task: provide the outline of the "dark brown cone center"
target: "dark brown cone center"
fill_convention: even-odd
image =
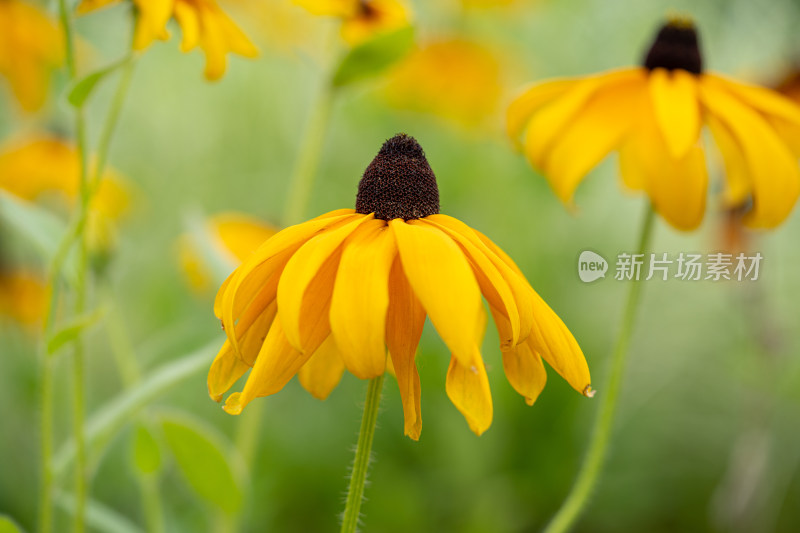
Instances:
[[[691,22],[681,20],[668,22],[659,31],[644,60],[644,67],[650,70],[661,68],[669,70],[684,70],[697,75],[701,74],[703,70],[703,62],[700,49],[698,32]]]
[[[375,213],[376,218],[386,220],[401,218],[405,220],[416,219],[439,213],[439,194],[436,179],[421,147],[414,138],[405,134],[398,134],[385,142],[376,156],[366,169],[359,183],[356,201],[356,212],[363,214]]]

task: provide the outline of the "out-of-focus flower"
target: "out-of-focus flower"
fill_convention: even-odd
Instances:
[[[399,0],[295,0],[296,3],[315,15],[339,17],[342,21],[341,32],[343,39],[351,45],[355,45],[370,39],[379,34],[404,27],[409,24],[409,12],[405,5]]]
[[[399,108],[435,114],[457,122],[465,126],[473,126],[481,123],[496,110],[502,91],[499,60],[491,51],[477,43],[461,39],[448,39],[430,42],[420,47],[403,60],[392,72],[387,83],[386,94],[389,104]]]
[[[38,276],[32,273],[20,270],[8,271],[0,268],[0,315],[10,318],[22,324],[32,326],[38,324],[43,317],[46,307],[46,289],[44,281]]]
[[[34,111],[42,107],[46,99],[52,70],[61,64],[63,57],[63,51],[60,28],[48,15],[37,7],[21,0],[1,0],[0,5],[0,76],[7,78],[13,93],[23,109],[27,111]]]
[[[800,66],[797,66],[787,74],[775,88],[776,91],[782,94],[791,100],[796,104],[800,105]],[[782,136],[789,141],[790,146],[795,154],[800,158],[800,126],[781,121],[773,125],[782,132]]]
[[[250,256],[220,287],[214,307],[228,336],[208,375],[209,395],[216,401],[252,367],[243,391],[228,396],[224,409],[237,415],[253,398],[275,394],[298,372],[301,384],[315,396],[324,399],[338,382],[345,368],[360,379],[374,378],[386,372],[387,349],[395,370],[404,409],[406,435],[417,440],[421,431],[420,383],[414,358],[427,314],[451,353],[445,391],[476,434],[480,434],[492,424],[492,398],[480,348],[487,321],[481,295],[486,299],[499,333],[505,373],[512,386],[532,405],[544,386],[546,378],[542,357],[580,393],[591,396],[590,376],[583,353],[569,330],[532,288],[514,262],[487,237],[454,218],[440,214],[437,182],[420,146],[411,136],[399,135],[386,142],[361,179],[355,209],[340,209],[278,232]]]
[[[222,77],[226,69],[226,53],[233,53],[250,58],[257,57],[258,51],[246,36],[218,5],[215,0],[132,0],[137,12],[137,17],[133,47],[137,50],[144,50],[156,39],[165,40],[170,37],[166,27],[169,20],[174,17],[182,31],[181,52],[188,52],[200,46],[206,57],[205,75],[208,80],[216,80]],[[77,9],[79,14],[84,14],[109,5],[119,3],[123,0],[83,0]]]
[[[800,170],[787,133],[800,129],[800,107],[772,90],[745,84],[716,74],[704,72],[697,33],[691,21],[671,21],[660,30],[645,59],[643,67],[618,70],[582,78],[553,80],[535,85],[514,101],[508,111],[508,134],[514,141],[523,136],[522,148],[532,165],[543,172],[560,199],[570,204],[576,187],[587,173],[613,150],[618,150],[621,176],[629,188],[646,192],[658,212],[677,229],[690,230],[699,226],[704,214],[709,178],[700,134],[703,126],[708,126],[725,163],[727,204],[736,206],[748,203],[751,207],[743,221],[750,227],[773,228],[788,217],[800,193]]]
[[[257,248],[278,231],[275,227],[256,218],[245,214],[232,212],[225,212],[213,216],[207,222],[207,230],[220,256],[228,260],[234,268],[248,258]],[[204,261],[201,253],[193,241],[191,235],[185,234],[180,237],[178,245],[179,258],[182,267],[192,288],[200,292],[207,290],[211,287],[213,277],[208,266]]]

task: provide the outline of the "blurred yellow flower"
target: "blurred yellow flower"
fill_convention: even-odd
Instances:
[[[478,125],[496,110],[502,90],[499,61],[491,51],[477,43],[461,39],[449,39],[431,42],[422,46],[407,57],[392,71],[387,84],[386,93],[389,104],[399,108],[435,114],[456,121],[465,126]]]
[[[699,226],[704,214],[708,185],[705,156],[701,141],[701,129],[707,125],[724,160],[726,173],[725,204],[751,206],[743,221],[750,227],[774,228],[789,215],[800,192],[800,168],[790,146],[792,132],[800,132],[800,107],[773,91],[704,72],[696,28],[688,21],[672,21],[661,28],[641,68],[628,68],[577,79],[560,79],[537,84],[518,97],[508,109],[508,135],[515,140],[524,137],[522,147],[531,164],[544,173],[560,200],[571,203],[575,189],[587,172],[613,151],[618,149],[620,170],[624,183],[631,189],[645,191],[657,211],[676,228],[688,231]]]
[[[42,107],[46,99],[52,70],[60,65],[63,59],[63,51],[60,28],[47,14],[35,6],[19,0],[1,0],[0,5],[0,76],[7,78],[13,93],[23,109],[27,111],[34,111]]]
[[[133,47],[137,50],[144,50],[156,39],[165,40],[170,38],[166,26],[173,16],[182,30],[181,52],[188,52],[199,46],[206,55],[205,76],[208,80],[216,80],[222,77],[226,69],[226,54],[230,52],[251,58],[257,57],[259,51],[218,5],[215,0],[132,0],[137,12],[137,16]],[[77,9],[79,14],[84,14],[109,5],[118,3],[123,0],[83,0]]]
[[[410,15],[408,9],[400,0],[295,0],[296,3],[315,15],[340,17],[342,21],[341,32],[343,39],[351,45],[355,45],[370,39],[378,34],[408,26]]]
[[[250,256],[257,248],[278,231],[275,227],[249,215],[233,212],[226,212],[212,216],[207,223],[207,230],[215,245],[221,257],[228,259],[233,267],[237,266]],[[199,292],[209,289],[212,283],[212,275],[209,267],[204,261],[202,255],[192,240],[191,235],[185,234],[179,239],[178,248],[180,262],[191,286]]]
[[[31,326],[39,323],[43,317],[46,307],[46,289],[44,281],[37,275],[24,271],[7,271],[0,268],[0,315],[8,317],[22,324]]]
[[[396,375],[404,408],[405,434],[417,440],[421,430],[420,383],[414,358],[427,315],[452,353],[445,391],[477,435],[488,429],[492,420],[492,401],[486,369],[480,351],[487,318],[481,295],[486,299],[500,335],[505,373],[512,386],[532,405],[544,386],[546,378],[542,357],[579,392],[591,396],[589,371],[581,349],[565,325],[531,287],[513,261],[488,238],[454,218],[440,214],[437,182],[420,146],[411,136],[399,135],[386,142],[360,181],[355,209],[340,209],[279,232],[267,241],[228,278],[218,292],[214,307],[228,336],[208,375],[209,394],[216,402],[244,374],[252,368],[242,392],[229,395],[223,409],[237,415],[252,399],[277,393],[297,373],[302,385],[318,398],[325,398],[337,384],[345,368],[362,380],[379,376],[387,370],[387,347]]]
[[[65,198],[70,207],[77,202],[80,190],[80,157],[77,148],[60,138],[45,136],[38,136],[18,141],[10,142],[0,148],[0,188],[24,200],[33,201],[52,196]],[[87,219],[87,237],[90,249],[94,252],[106,253],[113,248],[116,236],[114,223],[127,211],[130,200],[130,193],[122,177],[110,168],[105,173],[98,189],[92,198]]]

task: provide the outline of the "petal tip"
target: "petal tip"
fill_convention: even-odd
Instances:
[[[228,397],[224,406],[222,407],[225,412],[232,415],[237,415],[241,414],[244,406],[241,400],[241,393],[234,393]]]
[[[595,396],[596,390],[592,389],[591,385],[585,385],[587,386],[583,389],[582,393],[585,397],[592,398]]]

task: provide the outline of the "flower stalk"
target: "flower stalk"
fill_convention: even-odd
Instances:
[[[371,457],[371,449],[378,415],[381,392],[384,378],[383,374],[369,381],[369,382],[359,434],[357,447],[350,480],[340,533],[356,533],[369,465]]]
[[[608,381],[601,390],[601,402],[594,426],[589,446],[577,478],[569,493],[556,514],[545,529],[545,533],[565,533],[572,528],[585,508],[591,494],[601,474],[610,442],[622,380],[628,356],[628,350],[633,331],[641,294],[641,280],[635,279],[631,283],[617,340],[612,357]],[[645,254],[648,249],[653,227],[655,211],[648,202],[640,234],[637,253]]]

